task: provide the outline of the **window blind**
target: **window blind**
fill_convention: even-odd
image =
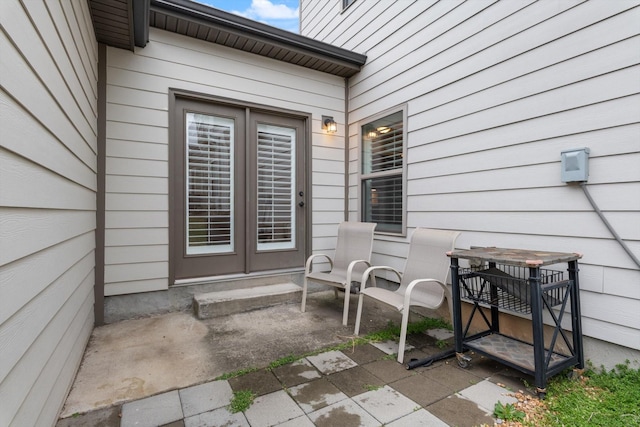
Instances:
[[[295,163],[295,129],[266,125],[259,125],[257,132],[257,244],[258,250],[267,250],[291,248],[295,247]]]
[[[231,119],[192,113],[187,113],[186,139],[187,143],[186,170],[187,199],[186,204],[187,254],[221,253],[233,251],[234,209],[233,203],[234,197],[233,177],[234,173],[234,151],[233,147],[234,123]]]

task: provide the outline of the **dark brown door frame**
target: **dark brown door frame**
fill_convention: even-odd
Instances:
[[[305,224],[304,231],[304,259],[311,253],[312,223],[312,202],[311,161],[312,157],[311,148],[311,128],[312,118],[311,114],[298,111],[272,107],[260,104],[244,102],[227,98],[214,96],[196,92],[174,88],[169,88],[169,95],[169,238],[169,286],[175,284],[176,276],[174,261],[172,252],[176,245],[181,248],[183,236],[177,236],[175,232],[175,222],[183,220],[178,208],[182,209],[182,202],[176,199],[175,181],[172,173],[173,163],[177,161],[174,150],[176,141],[181,141],[182,121],[176,112],[176,98],[195,101],[202,101],[219,105],[245,109],[246,113],[250,111],[267,113],[273,115],[302,119],[304,124],[304,140],[306,145],[305,150],[304,164],[300,165],[307,172],[304,187],[304,197],[305,207],[303,215]],[[249,131],[249,121],[245,119],[245,126]]]

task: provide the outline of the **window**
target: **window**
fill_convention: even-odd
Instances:
[[[198,254],[222,252],[230,252],[234,250],[232,235],[234,215],[233,209],[234,191],[232,178],[233,174],[234,121],[230,119],[201,114],[186,113],[187,151],[186,179],[188,190],[185,209],[187,213],[187,227],[186,254]]]
[[[404,229],[404,134],[403,110],[370,122],[361,127],[361,140],[362,154],[361,175],[362,221],[378,223],[376,231],[394,233],[403,233]]]

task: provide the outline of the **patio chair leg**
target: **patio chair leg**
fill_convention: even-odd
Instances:
[[[363,302],[363,298],[364,294],[361,293],[359,296],[358,303],[354,333],[357,336],[359,333],[360,324],[362,311]]]
[[[350,298],[350,285],[348,282],[345,288],[345,291],[343,315],[343,320],[342,324],[347,327],[348,319],[349,304]]]
[[[303,288],[301,306],[301,312],[305,312],[306,311],[306,307],[307,287],[307,280],[305,277],[303,283]]]
[[[406,306],[403,311],[402,317],[401,332],[399,344],[398,355],[397,359],[399,363],[403,363],[407,329],[408,324],[409,310]]]

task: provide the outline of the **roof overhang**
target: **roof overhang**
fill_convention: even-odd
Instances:
[[[130,50],[147,45],[149,26],[175,33],[293,64],[343,77],[349,77],[357,73],[366,61],[366,56],[313,39],[283,30],[188,0],[89,0],[97,41],[111,46]]]

